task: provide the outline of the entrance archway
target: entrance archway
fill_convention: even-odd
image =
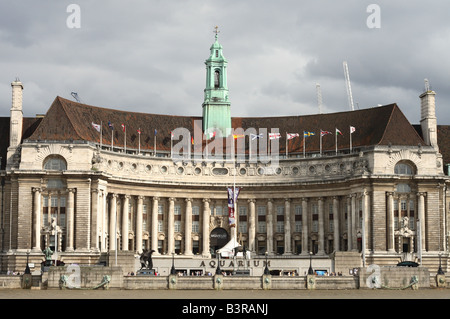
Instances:
[[[216,256],[216,251],[221,248],[227,244],[229,240],[229,236],[227,231],[223,228],[218,228],[212,229],[210,236],[210,252],[212,256]]]

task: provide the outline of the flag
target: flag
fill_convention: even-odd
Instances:
[[[245,137],[245,135],[241,134],[237,135],[233,135],[233,138],[236,139]]]
[[[281,138],[281,134],[279,133],[269,133],[269,139],[271,140]]]
[[[215,131],[213,132],[208,132],[206,136],[207,136],[207,139],[210,139],[216,136],[216,132]]]
[[[191,138],[191,144],[194,145],[194,139],[192,135]]]
[[[260,139],[258,138],[263,138],[263,134],[262,133],[257,135],[255,134],[250,134],[251,140]]]
[[[120,125],[122,126],[123,132],[125,132],[125,125],[124,124]]]
[[[324,136],[328,134],[333,134],[331,132],[327,131],[321,131],[321,136]]]
[[[229,226],[231,227],[235,227],[236,225],[235,212],[235,203],[239,194],[240,188],[238,187],[229,187],[227,188],[228,194],[228,210]]]
[[[354,131],[355,133],[356,128],[352,126],[350,126],[350,133],[351,135]]]
[[[287,133],[287,138],[288,140],[292,139],[296,137],[299,137],[299,134],[297,133]]]
[[[339,135],[343,135],[341,131],[340,130],[336,128],[336,135],[341,134]]]
[[[141,134],[141,130],[139,129],[138,128],[137,133],[140,135]]]
[[[156,137],[157,133],[157,129],[155,129],[154,134]]]
[[[113,130],[114,129],[112,124],[109,120],[108,122],[108,126]]]
[[[101,126],[98,124],[94,124],[96,123],[92,122],[92,127],[98,131],[99,133],[101,129]]]
[[[314,136],[316,134],[313,132],[308,132],[304,131],[304,137]]]
[[[175,138],[174,137],[174,135],[173,131],[170,131],[171,139]]]

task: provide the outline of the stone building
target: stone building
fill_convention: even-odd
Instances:
[[[272,267],[281,271],[290,269],[303,273],[312,260],[330,272],[373,264],[394,265],[403,260],[411,260],[436,271],[441,260],[443,269],[447,270],[448,250],[447,166],[450,156],[448,143],[450,134],[448,126],[438,126],[435,113],[435,91],[427,90],[420,95],[417,110],[421,112],[421,125],[412,125],[396,104],[329,114],[241,118],[232,117],[226,77],[227,63],[217,37],[206,62],[206,83],[202,117],[137,113],[93,106],[57,97],[44,116],[24,118],[22,101],[23,84],[18,80],[12,82],[11,116],[1,120],[1,271],[24,269],[27,255],[36,266],[44,260],[43,250],[48,247],[57,252],[55,257],[59,262],[85,264],[112,264],[115,256],[134,258],[145,249],[154,249],[154,258],[168,268],[175,258],[185,269],[205,271],[215,265],[216,251],[234,238],[249,250],[254,261],[268,257]],[[229,225],[227,188],[234,185],[241,188],[237,202],[235,228]],[[247,262],[254,274],[258,273],[253,263]]]

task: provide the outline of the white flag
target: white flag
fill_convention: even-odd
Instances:
[[[98,131],[99,133],[101,129],[101,126],[98,124],[94,124],[96,123],[92,122],[92,127]]]
[[[354,131],[356,130],[355,127],[351,126],[350,126],[350,133],[356,132]]]
[[[292,139],[296,137],[299,137],[299,133],[287,133],[287,136],[288,140]]]
[[[269,139],[276,139],[281,138],[281,134],[279,133],[269,133]]]

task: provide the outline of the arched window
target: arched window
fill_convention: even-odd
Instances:
[[[214,75],[214,86],[215,88],[219,88],[220,86],[220,72],[219,70],[215,70]]]
[[[65,170],[67,169],[67,165],[65,160],[61,157],[57,156],[49,156],[44,162],[44,170],[61,171]]]
[[[402,162],[395,164],[394,172],[395,174],[404,175],[414,175],[415,173],[414,169],[412,166],[412,165]]]

